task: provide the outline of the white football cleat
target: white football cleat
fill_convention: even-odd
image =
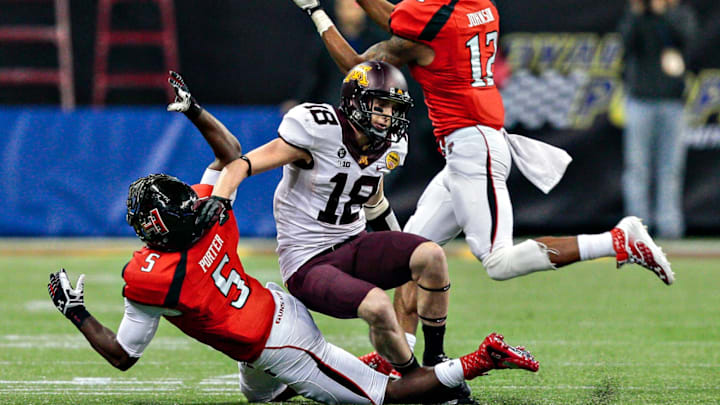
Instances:
[[[634,263],[639,265],[654,272],[665,284],[669,285],[674,282],[674,274],[664,252],[652,239],[640,219],[634,216],[629,216],[622,219],[611,232],[613,243],[613,247],[616,253],[617,265],[618,269],[626,263]]]

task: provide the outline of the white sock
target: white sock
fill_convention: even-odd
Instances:
[[[576,236],[581,260],[588,260],[603,257],[609,257],[607,256],[615,257],[616,253],[613,248],[612,237],[611,232],[605,232],[601,234],[587,235],[585,234]]]
[[[459,386],[464,380],[464,375],[462,365],[459,359],[454,359],[434,365],[434,372],[439,381],[445,386],[451,388]]]
[[[414,353],[414,349],[417,339],[415,335],[411,334],[406,332],[405,335],[407,342],[412,352]]]

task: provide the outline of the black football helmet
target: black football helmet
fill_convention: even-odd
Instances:
[[[405,116],[414,103],[408,92],[407,83],[401,71],[388,63],[373,60],[361,63],[350,69],[343,82],[341,89],[341,100],[339,108],[355,126],[362,130],[371,140],[372,144],[376,146],[391,142],[397,142],[406,137],[409,121]],[[387,100],[394,103],[390,124],[387,129],[381,130],[374,127],[371,122],[372,114],[385,115],[373,110],[373,100],[376,98]]]
[[[203,236],[204,229],[195,225],[199,200],[195,191],[188,185],[175,177],[163,174],[153,174],[137,180],[130,185],[128,195],[126,221],[135,231],[138,237],[150,247],[162,251],[178,251],[187,249]]]

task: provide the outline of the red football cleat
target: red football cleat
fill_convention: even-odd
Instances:
[[[476,377],[484,374],[493,369],[518,368],[536,372],[539,368],[539,364],[530,353],[525,350],[524,347],[513,347],[504,342],[504,337],[496,333],[492,333],[485,338],[483,342],[476,351],[460,358],[463,369],[465,379],[470,380]]]
[[[394,369],[390,362],[385,359],[376,352],[375,351],[358,357],[360,360],[371,368],[383,374],[388,375],[392,379],[397,379],[401,378],[401,374]]]
[[[613,247],[616,253],[617,265],[618,269],[626,263],[635,263],[654,272],[665,284],[669,285],[674,282],[674,274],[668,261],[663,251],[653,240],[650,236],[639,218],[633,216],[629,216],[622,219],[611,232],[613,243]]]

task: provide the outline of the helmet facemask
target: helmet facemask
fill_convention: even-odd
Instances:
[[[407,136],[407,131],[409,124],[409,120],[405,117],[412,104],[408,95],[404,97],[395,96],[390,93],[379,91],[366,91],[358,98],[360,107],[356,110],[360,113],[361,119],[357,122],[351,119],[353,123],[360,127],[366,135],[370,138],[373,145],[389,142],[396,143]],[[379,100],[383,100],[389,102],[392,108],[392,113],[388,115],[375,107]],[[379,128],[373,124],[373,116],[378,117],[385,117],[389,119],[389,124],[383,129]]]

